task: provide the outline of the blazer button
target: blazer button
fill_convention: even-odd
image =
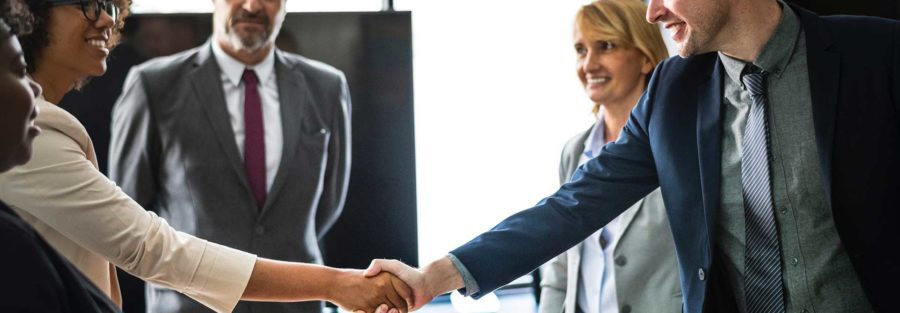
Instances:
[[[705,279],[705,272],[701,267],[698,271],[698,276],[699,280],[704,281]]]
[[[621,313],[630,313],[631,311],[631,307],[629,305],[625,305],[621,307],[620,312]]]
[[[263,235],[265,232],[265,228],[262,226],[257,226],[255,229],[256,234],[261,235]]]
[[[325,134],[326,133],[326,129],[322,128],[321,127],[320,132],[321,134]]]
[[[619,257],[615,259],[615,264],[619,266],[623,266],[627,264],[627,260],[626,257],[622,256],[619,256]]]

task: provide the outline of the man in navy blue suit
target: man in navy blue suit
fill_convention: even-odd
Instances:
[[[900,21],[850,16],[822,17],[776,0],[650,0],[647,19],[671,30],[681,58],[672,58],[660,64],[619,139],[578,170],[571,181],[533,207],[511,216],[492,229],[419,270],[388,260],[375,260],[368,272],[392,271],[416,289],[415,306],[419,307],[445,291],[461,288],[460,292],[477,298],[521,276],[590,235],[646,194],[660,185],[676,244],[685,312],[887,312],[899,307],[900,279],[900,207],[896,199],[900,186]]]

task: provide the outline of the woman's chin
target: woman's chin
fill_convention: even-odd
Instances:
[[[108,67],[104,64],[103,66],[90,69],[86,74],[84,78],[98,77],[103,76],[106,72]]]

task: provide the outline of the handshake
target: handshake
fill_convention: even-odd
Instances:
[[[344,271],[335,282],[332,294],[326,297],[344,310],[356,313],[404,313],[417,310],[431,301],[438,295],[462,287],[463,283],[461,278],[449,259],[443,258],[428,265],[421,270],[409,266],[399,261],[378,259],[373,261],[367,270],[363,271],[355,270]]]

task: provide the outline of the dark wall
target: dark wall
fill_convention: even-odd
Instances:
[[[416,206],[412,74],[411,21],[409,12],[374,12],[354,13],[289,13],[277,42],[279,47],[335,66],[346,74],[352,95],[352,164],[347,201],[342,216],[322,242],[326,264],[339,267],[365,268],[373,258],[395,258],[417,266]],[[107,167],[111,109],[120,92],[129,68],[152,57],[167,55],[200,45],[207,41],[211,30],[211,16],[207,14],[179,14],[175,15],[142,15],[130,17],[127,22],[123,44],[113,51],[106,75],[94,79],[79,92],[71,92],[59,104],[75,115],[85,126],[93,139],[101,169],[105,174]],[[145,312],[143,282],[120,272],[126,312]]]
[[[876,16],[894,19],[900,19],[900,0],[788,0],[787,2],[794,3],[821,15],[857,15]]]

